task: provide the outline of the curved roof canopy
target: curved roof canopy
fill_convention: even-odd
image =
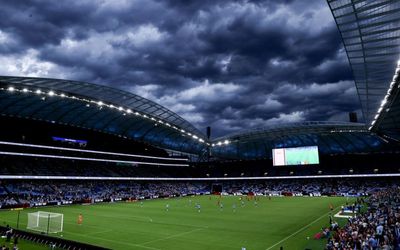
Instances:
[[[207,146],[205,135],[188,122],[176,114],[164,107],[151,101],[128,92],[104,86],[82,82],[52,79],[21,77],[14,77],[0,76],[0,114],[53,122],[95,130],[147,142],[163,148],[190,153],[199,153]]]
[[[256,159],[271,158],[272,149],[276,148],[309,146],[318,146],[320,153],[325,154],[364,153],[378,151],[383,148],[386,142],[370,131],[366,129],[364,124],[352,123],[312,122],[305,122],[303,123],[295,123],[283,125],[266,127],[234,134],[216,139],[212,143],[212,152],[213,156],[229,159]]]
[[[241,132],[218,138],[209,143],[201,133],[189,123],[174,113],[159,105],[133,94],[107,87],[86,83],[52,79],[9,77],[0,77],[0,114],[30,119],[35,119],[105,132],[150,143],[163,148],[201,155],[205,154],[208,145],[212,145],[211,150],[213,156],[231,159],[251,159],[270,158],[272,148],[318,145],[321,153],[327,154],[338,153],[352,153],[377,151],[383,147],[384,141],[367,129],[364,124],[320,122],[295,123],[268,127]]]
[[[398,76],[400,69],[400,2],[391,0],[327,0],[334,17],[342,38],[353,73],[365,120],[370,129],[381,130],[388,134],[396,134],[400,137],[400,131],[399,80]]]

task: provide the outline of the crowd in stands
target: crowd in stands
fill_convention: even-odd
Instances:
[[[358,213],[355,217],[350,217],[348,223],[343,227],[335,226],[331,226],[330,230],[332,230],[332,237],[329,238],[326,248],[328,250],[358,249],[363,250],[377,249],[388,250],[400,250],[400,191],[399,187],[393,187],[387,189],[381,190],[371,195],[365,202],[367,211],[363,213]]]
[[[276,180],[245,182],[227,182],[223,184],[224,192],[231,193],[241,193],[246,194],[251,192],[256,194],[279,195],[326,195],[357,196],[361,196],[368,195],[372,193],[392,186],[395,182],[395,180],[383,180],[381,179],[365,181],[365,179],[340,179],[336,180],[332,179],[301,179],[297,180],[293,179],[291,180]]]
[[[8,182],[0,184],[0,207],[15,207],[20,205],[27,206],[39,206],[51,204],[55,205],[60,204],[69,204],[75,202],[96,202],[105,200],[110,201],[116,201],[124,199],[140,199],[173,196],[188,194],[204,193],[209,192],[209,186],[204,183],[197,183],[181,182],[177,183],[163,182],[154,183],[148,182],[127,182],[99,181],[72,181],[68,182],[56,181],[20,181],[16,182]]]
[[[359,211],[362,206],[366,211],[350,216],[346,225],[340,226],[336,221],[331,221],[331,226],[323,230],[323,234],[328,240],[326,250],[368,250],[372,249],[395,250],[400,250],[400,191],[397,178],[386,178],[384,179],[353,179],[281,180],[234,181],[216,182],[194,181],[190,182],[184,181],[175,182],[155,181],[60,181],[55,180],[49,181],[4,181],[0,183],[0,207],[6,207],[23,205],[32,206],[66,204],[78,201],[94,202],[101,201],[117,201],[123,199],[139,199],[196,194],[202,194],[213,192],[214,187],[220,187],[223,194],[247,194],[251,193],[270,196],[279,195],[341,195],[363,197],[367,198],[357,198],[357,202],[351,205],[354,211]]]
[[[35,206],[65,204],[84,202],[114,201],[132,199],[143,199],[194,194],[203,194],[217,191],[229,194],[247,194],[252,193],[260,195],[278,196],[283,195],[297,196],[308,195],[316,196],[325,195],[358,196],[365,196],[390,187],[397,181],[395,179],[391,180],[386,179],[366,181],[362,179],[326,180],[322,179],[316,180],[302,179],[304,180],[269,180],[247,181],[234,181],[216,182],[194,181],[190,182],[186,181],[169,182],[161,181],[63,181],[3,181],[0,185],[0,207]],[[221,188],[219,191],[216,186]]]

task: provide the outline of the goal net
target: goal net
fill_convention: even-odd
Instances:
[[[62,232],[63,228],[63,215],[64,214],[39,211],[32,213],[28,213],[28,218],[27,229],[33,230],[46,233],[53,233]]]

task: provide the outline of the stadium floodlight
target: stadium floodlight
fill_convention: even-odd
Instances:
[[[225,140],[224,143],[226,145],[228,145],[230,143],[229,140]]]
[[[15,90],[14,87],[10,86],[9,88],[8,86],[8,91],[13,92]]]
[[[54,91],[49,91],[48,94],[50,96],[54,96],[55,95]]]
[[[118,109],[119,111],[123,111],[124,110],[123,107],[120,106]]]
[[[101,106],[104,104],[102,101],[98,101],[97,103],[100,107]]]
[[[78,149],[62,147],[58,147],[42,145],[32,144],[20,143],[12,142],[0,141],[0,145],[5,145],[20,146],[24,147],[41,148],[53,150],[67,151],[74,152],[89,153],[98,154],[113,155],[118,156],[135,157],[151,159],[170,160],[183,161],[187,161],[187,159],[182,158],[160,157],[144,155],[129,154],[113,152],[104,151],[90,150]]]
[[[40,89],[36,90],[35,94],[36,93],[37,94],[41,94],[42,92]]]
[[[63,93],[60,94],[61,97],[65,97],[66,95]]]
[[[132,113],[132,110],[131,109],[127,109],[127,113],[130,113],[128,114]]]
[[[222,145],[222,142],[218,142],[217,145],[220,146]]]
[[[28,213],[28,218],[27,229],[38,231],[44,233],[55,233],[62,232],[63,230],[63,214],[59,213],[56,213],[39,211],[32,213]]]
[[[117,163],[130,164],[141,164],[146,165],[167,166],[173,166],[186,167],[190,165],[186,164],[176,164],[152,162],[131,161],[121,160],[117,160],[101,158],[78,157],[70,156],[57,155],[45,154],[22,153],[16,152],[10,152],[0,151],[0,155],[7,155],[25,157],[47,158],[54,159],[60,159],[77,160],[86,161],[107,162]]]

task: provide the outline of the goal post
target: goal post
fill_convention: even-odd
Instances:
[[[27,229],[28,229],[45,233],[55,233],[62,232],[63,230],[63,214],[59,213],[56,213],[39,211],[32,213],[28,213],[28,218]]]

